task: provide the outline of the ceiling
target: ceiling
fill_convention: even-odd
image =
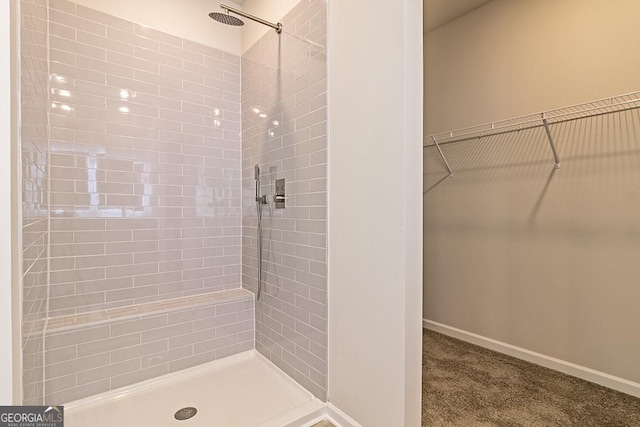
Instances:
[[[427,33],[460,17],[490,2],[492,0],[424,0],[424,33]]]

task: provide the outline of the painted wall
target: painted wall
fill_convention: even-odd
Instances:
[[[363,426],[420,426],[421,337],[421,224],[420,191],[422,122],[422,1],[406,0],[391,8],[386,4],[361,0],[346,2],[337,1],[329,3],[329,118],[330,122],[329,181],[329,400]]]
[[[640,296],[638,285],[640,246],[640,199],[636,183],[640,182],[640,114],[636,111],[577,121],[552,127],[563,167],[554,172],[551,153],[542,129],[442,146],[456,175],[449,180],[435,150],[425,149],[425,274],[424,315],[427,319],[640,383],[637,361],[640,356],[640,343],[634,338],[640,319],[635,303]],[[442,131],[637,90],[640,59],[636,54],[640,31],[634,19],[640,12],[638,1],[495,1],[427,35],[425,76],[427,99],[426,118],[428,131]]]
[[[161,31],[237,55],[241,55],[241,30],[235,27],[228,26],[217,23],[208,17],[208,13],[221,11],[219,3],[206,0],[133,0],[77,0],[78,4]],[[234,8],[242,9],[241,5],[237,5],[231,0],[225,2]],[[52,6],[57,3],[52,0]]]
[[[326,2],[322,0],[303,0],[281,19],[287,30],[279,36],[273,31],[266,33],[242,58],[243,190],[243,286],[257,292],[257,247],[256,238],[257,222],[255,196],[254,165],[258,164],[261,169],[262,193],[268,197],[268,203],[263,208],[263,279],[264,289],[261,300],[256,302],[256,348],[278,366],[319,398],[326,401],[327,393],[327,102],[327,64],[326,47],[327,17]],[[276,209],[272,198],[275,192],[275,179],[286,179],[286,209]]]
[[[13,180],[11,176],[12,170],[12,133],[13,129],[12,122],[15,118],[15,111],[12,107],[12,94],[11,79],[12,75],[11,50],[11,31],[13,27],[11,21],[13,2],[3,2],[0,6],[0,127],[0,163],[1,167],[0,184],[0,198],[6,201],[11,200]],[[0,242],[0,340],[4,343],[5,349],[14,347],[12,323],[13,304],[12,283],[12,242],[10,236],[12,236],[12,211],[9,203],[3,203],[0,207],[0,233],[3,237]],[[13,388],[14,355],[15,351],[2,351],[0,355],[0,405],[10,405],[14,403]]]
[[[429,95],[426,99],[425,116],[425,134],[431,134],[593,100],[637,90],[637,71],[640,67],[640,56],[631,54],[637,47],[640,30],[634,20],[640,7],[636,0],[617,0],[613,2],[569,0],[515,1],[495,0],[428,34],[425,44],[426,59],[425,88]]]

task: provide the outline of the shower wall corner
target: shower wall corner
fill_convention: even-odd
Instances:
[[[256,292],[258,287],[257,220],[255,199],[254,165],[259,165],[261,172],[261,193],[267,195],[268,204],[262,208],[263,244],[263,269],[262,298],[256,302],[256,349],[322,401],[327,399],[327,98],[327,61],[326,57],[327,3],[322,0],[304,0],[297,3],[280,21],[284,27],[281,35],[270,30],[242,55],[242,148],[243,252],[242,281],[244,288]],[[277,210],[273,200],[276,179],[283,179],[286,187],[286,208]]]

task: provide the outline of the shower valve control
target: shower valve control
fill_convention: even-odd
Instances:
[[[277,179],[275,185],[275,192],[274,199],[276,209],[284,209],[286,204],[285,189],[285,179],[284,178],[280,179]]]

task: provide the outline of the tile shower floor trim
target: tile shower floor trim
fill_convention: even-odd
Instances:
[[[137,427],[143,425],[158,427],[170,426],[199,427],[223,426],[246,427],[279,427],[292,424],[310,414],[322,412],[325,405],[256,351],[252,350],[123,388],[65,404],[65,426],[70,427],[111,427],[115,425],[122,427]],[[184,407],[195,407],[198,411],[194,417],[185,421],[177,421],[174,417],[175,412]],[[313,424],[303,423],[298,425],[302,426]]]

